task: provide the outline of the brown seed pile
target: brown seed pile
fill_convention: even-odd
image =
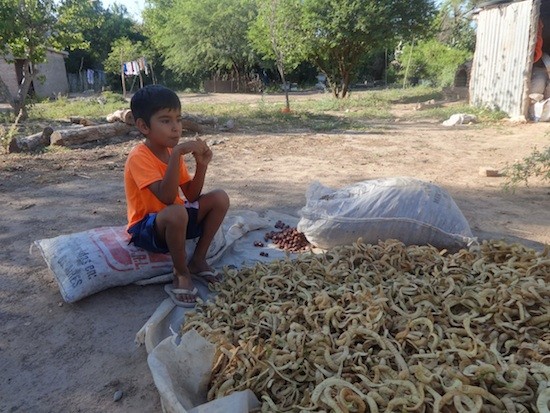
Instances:
[[[547,412],[550,401],[550,249],[538,253],[517,244],[510,245],[503,242],[486,242],[452,254],[427,246],[406,246],[391,240],[377,245],[366,245],[360,242],[332,249],[322,254],[300,254],[296,260],[287,259],[258,264],[252,268],[226,270],[225,281],[214,286],[218,294],[213,300],[197,306],[196,312],[187,313],[182,332],[193,329],[218,347],[217,361],[213,367],[208,399],[212,400],[239,390],[250,389],[262,400],[262,412],[410,412],[427,413],[518,412]]]
[[[281,231],[272,231],[265,234],[264,238],[266,242],[270,240],[280,248],[286,251],[293,252],[301,252],[306,250],[309,248],[310,244],[303,233],[299,232],[296,227],[292,227],[279,220],[274,226]]]

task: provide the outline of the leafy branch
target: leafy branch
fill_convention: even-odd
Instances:
[[[504,185],[504,190],[514,190],[518,185],[522,183],[528,186],[529,178],[538,177],[545,181],[550,181],[550,147],[547,147],[540,151],[535,147],[530,155],[506,167],[505,171],[507,178],[507,180]]]

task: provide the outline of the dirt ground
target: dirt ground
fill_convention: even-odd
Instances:
[[[161,285],[117,287],[97,294],[73,304],[63,303],[58,287],[37,249],[29,252],[32,241],[104,226],[125,224],[125,203],[122,177],[125,157],[137,140],[119,139],[115,141],[37,155],[22,154],[0,155],[0,236],[2,247],[0,253],[0,412],[160,412],[159,397],[147,365],[145,348],[135,346],[134,336],[166,296]],[[549,124],[510,124],[506,122],[488,127],[469,125],[447,128],[432,120],[409,122],[399,120],[399,116],[413,109],[413,104],[395,106],[396,121],[368,121],[372,127],[368,132],[344,131],[333,133],[260,134],[237,127],[234,131],[203,136],[212,146],[214,157],[208,172],[206,190],[223,187],[230,195],[233,209],[248,209],[260,212],[270,209],[298,216],[298,210],[304,204],[306,187],[313,179],[336,189],[361,180],[395,176],[410,176],[432,182],[448,190],[468,220],[475,235],[481,239],[503,239],[540,249],[550,241],[550,186],[535,180],[511,194],[501,190],[505,177],[485,177],[478,174],[479,167],[503,168],[509,163],[529,155],[535,146],[540,149],[550,144]],[[245,104],[256,104],[260,98],[256,95],[211,95],[206,97],[183,96],[183,103],[199,99],[240,100]],[[117,389],[123,392],[123,398],[115,403],[112,397]]]

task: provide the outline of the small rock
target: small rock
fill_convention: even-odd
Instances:
[[[490,167],[480,167],[479,170],[479,174],[480,176],[491,177],[496,177],[500,176],[500,174],[498,170],[494,168]]]
[[[122,399],[123,395],[123,392],[121,390],[117,390],[114,394],[113,398],[114,402],[116,402]]]

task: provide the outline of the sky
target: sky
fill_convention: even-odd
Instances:
[[[112,4],[117,4],[125,6],[130,16],[139,21],[141,21],[141,12],[145,6],[145,0],[102,0],[102,3],[105,8],[108,8]]]

